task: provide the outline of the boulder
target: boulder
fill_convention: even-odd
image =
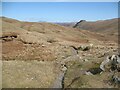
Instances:
[[[115,87],[116,86],[120,87],[120,72],[115,72],[112,76],[110,82],[111,80],[112,85],[113,83]]]
[[[105,59],[107,60],[105,60],[101,63],[100,67],[103,71],[110,70],[108,71],[113,71],[118,70],[119,72],[120,66],[120,59],[119,55],[111,55],[113,56],[109,56]]]

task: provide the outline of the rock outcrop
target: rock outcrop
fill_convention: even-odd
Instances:
[[[88,70],[85,74],[88,75],[93,75],[100,74],[106,72],[110,73],[109,74],[110,80],[109,78],[110,84],[111,82],[114,86],[114,87],[118,86],[116,87],[120,87],[120,55],[111,55],[113,56],[108,56],[100,65],[100,67],[96,68],[92,68]]]

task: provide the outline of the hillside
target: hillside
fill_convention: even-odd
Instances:
[[[117,31],[118,33],[118,19],[108,19],[110,20],[105,20],[93,21],[93,22],[82,20],[77,23],[76,24],[74,27],[75,28],[77,28],[91,31],[96,32],[97,32],[109,35],[118,35]]]
[[[8,42],[10,38],[11,40],[11,42],[3,43],[3,49],[5,48],[4,52],[9,49],[6,48],[8,47],[4,47],[4,43],[5,45],[8,44],[9,46],[9,43],[15,45],[16,41],[17,42],[21,43],[20,46],[26,44],[30,44],[32,45],[37,44],[46,45],[44,46],[55,44],[71,45],[88,44],[92,43],[97,45],[98,44],[110,41],[116,41],[117,43],[117,39],[116,38],[111,40],[109,36],[106,36],[98,33],[86,31],[85,30],[81,30],[68,27],[61,26],[56,24],[48,23],[26,22],[22,22],[17,20],[5,18],[3,18],[2,24],[3,22],[2,30],[3,32],[2,37],[4,40],[4,42],[8,40]],[[11,39],[11,36],[12,37],[14,38]],[[14,43],[14,44],[12,43],[13,41]],[[8,55],[7,52],[6,55]]]
[[[81,29],[63,26],[46,22],[27,22],[19,21],[14,19],[3,17],[2,18],[1,17],[2,21],[2,33],[1,31],[2,36],[0,37],[0,41],[2,44],[2,60],[3,64],[2,71],[3,85],[2,83],[3,88],[64,88],[69,87],[76,88],[80,87],[81,88],[85,87],[86,88],[95,88],[93,87],[99,88],[114,87],[114,86],[109,84],[103,81],[110,79],[105,77],[110,74],[108,73],[110,72],[103,72],[102,76],[101,74],[90,76],[92,75],[85,75],[85,71],[89,70],[91,68],[97,67],[106,57],[108,55],[116,54],[118,46],[117,45],[117,37],[111,39],[111,36],[108,36],[101,33],[92,32]],[[91,78],[93,82],[91,84]],[[76,77],[81,77],[79,78]],[[82,78],[82,83],[81,81]],[[98,84],[95,83],[97,82]]]

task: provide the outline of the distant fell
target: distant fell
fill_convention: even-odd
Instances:
[[[88,21],[82,20],[76,23],[73,27],[75,28],[82,29],[90,31],[102,33],[110,35],[116,34],[114,35],[118,34],[116,33],[118,29],[118,20],[116,17],[115,19],[103,20],[95,21],[91,22],[93,21]]]

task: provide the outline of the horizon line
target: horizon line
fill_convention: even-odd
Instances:
[[[79,21],[59,21],[61,22],[54,21],[56,22],[48,21],[41,21],[43,20],[34,21],[24,20],[26,21],[22,20],[21,20],[9,17],[4,16],[0,16],[0,18],[5,18],[12,19],[23,22],[44,22],[48,23],[46,22],[51,23],[73,23],[78,22],[84,19],[80,19]],[[84,21],[91,22],[102,21],[115,19],[119,19],[120,17],[116,17],[118,18],[111,18],[107,19],[95,20],[90,20],[92,21],[88,20],[86,20]]]

